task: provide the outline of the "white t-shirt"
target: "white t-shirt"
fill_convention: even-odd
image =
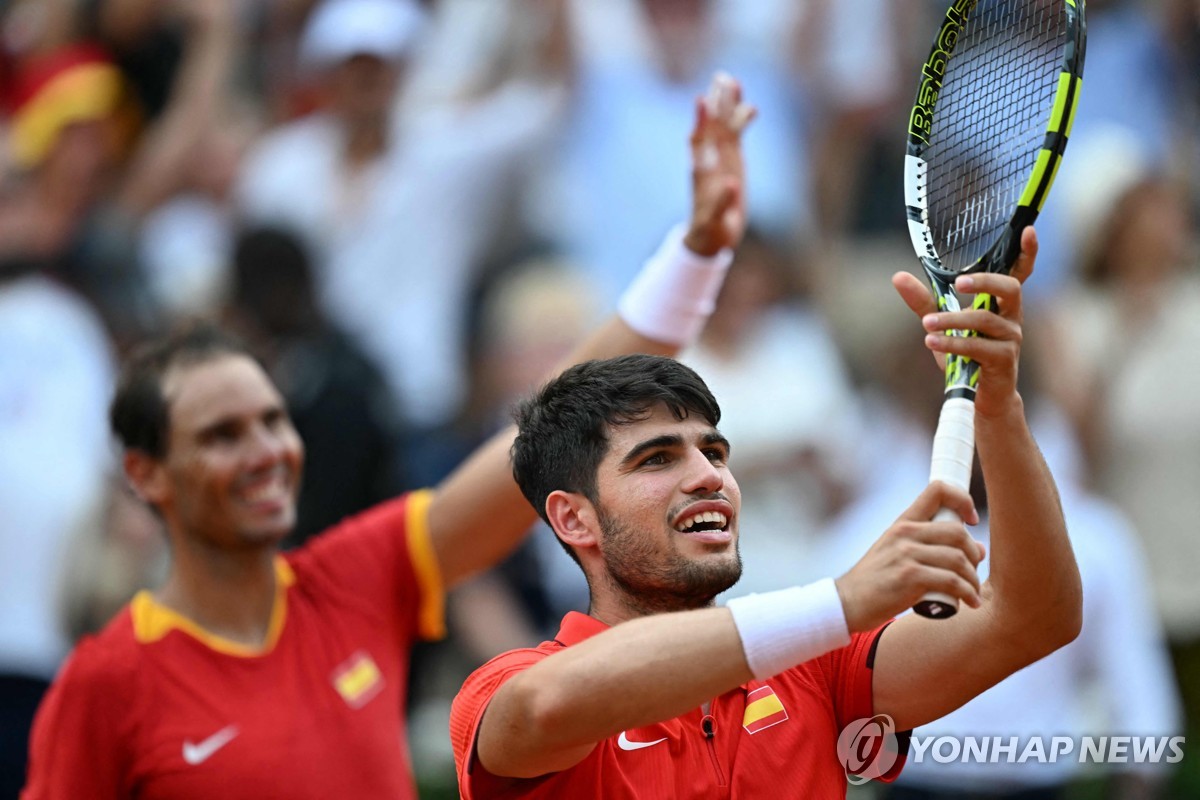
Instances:
[[[401,402],[406,418],[420,425],[436,425],[454,417],[465,392],[464,327],[468,295],[503,216],[509,192],[555,112],[555,95],[539,86],[512,84],[479,101],[429,110],[397,122],[388,151],[373,163],[351,175],[342,163],[343,139],[336,119],[320,113],[283,126],[266,135],[248,154],[236,193],[239,210],[252,222],[286,225],[306,237],[314,249],[318,297],[332,320],[356,337],[381,366]]]
[[[42,276],[33,276],[0,283],[0,671],[51,677],[68,648],[57,617],[60,584],[68,541],[83,525],[94,524],[113,459],[106,414],[114,381],[111,346],[95,312],[79,297]]]

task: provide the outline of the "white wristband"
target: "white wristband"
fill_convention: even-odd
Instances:
[[[811,584],[732,599],[727,603],[741,638],[748,665],[756,679],[764,680],[792,667],[850,643],[850,635],[840,597],[833,579],[826,578]]]
[[[618,314],[633,330],[645,337],[667,344],[684,347],[695,341],[715,306],[716,299],[733,258],[732,250],[724,249],[714,256],[706,257],[690,251],[684,244],[686,226],[681,224],[671,230],[655,254],[651,256],[618,302]]]

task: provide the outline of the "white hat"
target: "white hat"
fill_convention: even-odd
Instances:
[[[426,21],[425,14],[414,0],[324,0],[310,15],[301,39],[300,53],[303,63],[315,67],[325,67],[358,55],[372,55],[392,62],[409,54],[418,40]]]

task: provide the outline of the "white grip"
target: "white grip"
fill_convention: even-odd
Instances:
[[[930,476],[930,482],[941,481],[964,490],[969,490],[974,453],[974,421],[975,407],[972,401],[962,398],[951,398],[944,402],[934,440]]]
[[[969,489],[974,455],[974,402],[963,398],[951,398],[944,402],[934,440],[930,476],[930,482],[941,481],[965,491]],[[941,593],[930,593],[922,597],[914,609],[917,613],[932,618],[947,618],[957,612],[957,599]],[[934,521],[962,521],[954,511],[943,508],[934,517]]]

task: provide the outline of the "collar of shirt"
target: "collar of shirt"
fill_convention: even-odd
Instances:
[[[571,611],[566,614],[555,637],[554,641],[565,647],[570,647],[609,629],[609,625],[588,615],[575,611]]]

